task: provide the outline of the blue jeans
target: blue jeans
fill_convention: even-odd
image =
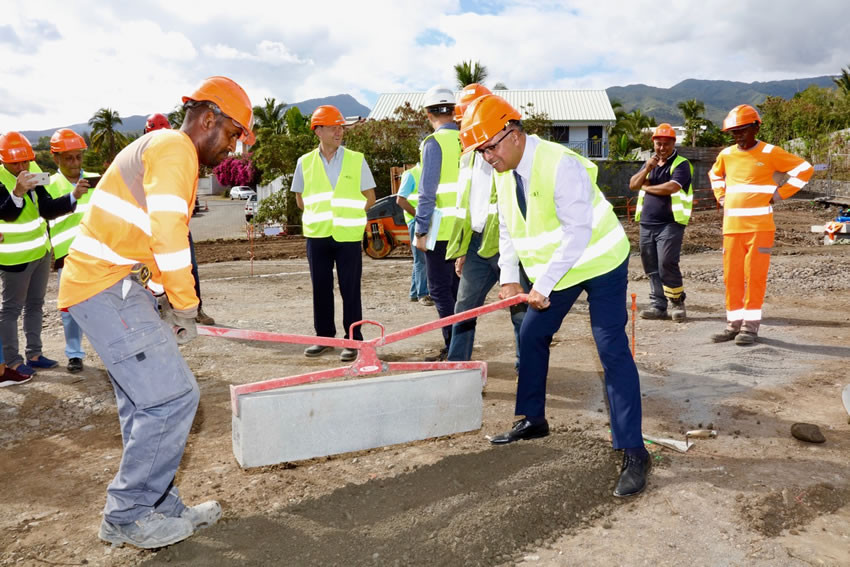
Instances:
[[[100,356],[108,372],[115,394],[123,442],[123,452],[118,472],[108,486],[104,517],[110,524],[130,524],[154,511],[173,516],[181,515],[184,507],[173,484],[199,401],[199,387],[179,350],[171,328],[160,319],[153,296],[138,284],[127,278],[80,303],[72,306],[69,310]]]
[[[457,298],[459,279],[454,270],[454,260],[446,260],[447,241],[443,240],[436,242],[434,250],[425,251],[428,287],[439,317],[443,318],[454,314],[454,308]],[[441,329],[446,349],[451,344],[451,326],[446,326]]]
[[[500,269],[498,265],[499,255],[497,254],[490,258],[482,258],[477,252],[481,244],[481,233],[472,233],[461,276],[455,307],[455,314],[484,305],[488,292],[499,282]],[[477,318],[453,324],[447,360],[452,361],[469,361],[472,356]],[[511,308],[511,320],[514,327],[516,350],[516,367],[519,368],[519,331],[528,306],[524,303]],[[528,285],[526,280],[523,284],[524,291],[528,291]]]
[[[72,317],[68,311],[60,311],[60,315],[62,321],[65,339],[65,353],[68,359],[79,358],[81,359],[85,357],[85,353],[82,349],[82,341],[83,335],[82,330]],[[61,281],[62,269],[58,270],[57,280]]]
[[[429,295],[427,280],[425,261],[425,253],[415,247],[415,220],[412,220],[409,224],[410,241],[413,258],[413,264],[411,280],[410,299],[416,299]]]
[[[631,353],[625,328],[628,319],[626,305],[628,257],[620,266],[607,273],[550,294],[550,306],[543,310],[529,309],[523,322],[520,333],[520,365],[515,414],[532,418],[543,417],[545,413],[545,398],[551,341],[574,302],[583,291],[587,293],[592,331],[602,365],[609,405],[613,443],[615,450],[643,447],[641,427],[642,415],[639,375]]]

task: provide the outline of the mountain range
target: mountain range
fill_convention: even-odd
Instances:
[[[787,99],[813,85],[821,87],[835,87],[832,76],[819,76],[808,78],[750,83],[716,80],[687,79],[669,88],[654,87],[642,84],[609,87],[606,91],[611,101],[619,101],[627,112],[637,109],[655,118],[657,122],[668,122],[678,125],[684,124],[684,119],[676,104],[691,99],[701,100],[705,106],[705,117],[719,125],[730,109],[739,104],[760,104],[768,96],[778,96]],[[337,106],[345,117],[367,116],[370,110],[347,93],[326,97],[306,100],[288,105],[287,109],[295,105],[305,115],[310,115],[319,105],[328,104]],[[50,136],[57,128],[66,127],[80,133],[92,130],[86,122],[43,130],[22,132],[34,145],[41,136]],[[117,130],[124,132],[139,132],[143,130],[146,119],[145,114],[122,117],[122,123]]]
[[[819,76],[815,77],[776,81],[744,83],[731,81],[687,79],[669,88],[658,88],[641,84],[610,87],[606,91],[611,101],[619,101],[627,113],[639,108],[643,113],[654,117],[658,123],[669,122],[678,125],[684,124],[684,119],[676,104],[691,99],[698,99],[706,105],[704,117],[719,125],[730,109],[740,104],[758,104],[764,101],[767,96],[777,96],[787,99],[813,85],[821,87],[835,87],[832,76]]]
[[[297,106],[303,115],[309,115],[320,105],[328,104],[336,106],[345,117],[359,116],[365,117],[371,112],[369,108],[361,104],[351,96],[346,93],[327,97],[311,99],[287,105],[286,109]],[[32,144],[36,144],[42,136],[51,136],[58,128],[68,128],[80,134],[92,130],[87,122],[80,123],[57,127],[44,130],[30,131],[21,131]],[[145,126],[147,115],[134,115],[121,117],[122,123],[116,129],[122,132],[141,132]]]

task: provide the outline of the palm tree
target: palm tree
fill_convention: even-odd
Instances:
[[[848,68],[842,69],[840,77],[833,78],[834,83],[837,85],[844,95],[850,95],[850,66],[846,67]]]
[[[267,130],[273,134],[283,134],[286,128],[285,111],[286,103],[276,103],[275,97],[269,98],[267,97],[263,106],[255,106],[253,110],[256,130]]]
[[[119,113],[109,108],[100,108],[87,123],[92,127],[91,136],[92,148],[103,157],[105,163],[111,163],[117,154],[128,142],[127,137],[122,133],[116,130],[115,126],[122,123]]]
[[[180,129],[185,118],[186,110],[182,104],[178,104],[172,111],[168,113],[167,117],[170,123],[174,129]]]
[[[705,111],[705,106],[703,102],[696,99],[692,99],[680,102],[676,106],[682,111],[685,121],[685,125],[691,140],[691,146],[696,146],[696,137],[700,127],[705,124],[706,120],[702,115]]]
[[[478,62],[470,60],[459,63],[454,65],[458,89],[462,89],[466,86],[473,83],[482,84],[486,79],[488,75],[487,68]]]

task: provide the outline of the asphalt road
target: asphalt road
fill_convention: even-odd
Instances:
[[[202,209],[206,207],[209,210],[202,210],[190,219],[190,228],[194,240],[198,242],[206,240],[239,238],[246,237],[246,225],[244,213],[246,200],[233,200],[216,196],[203,196],[199,197]]]

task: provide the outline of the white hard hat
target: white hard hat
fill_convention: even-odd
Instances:
[[[431,88],[425,93],[423,100],[423,106],[426,108],[437,106],[455,106],[455,97],[453,92],[447,88],[438,85]]]

